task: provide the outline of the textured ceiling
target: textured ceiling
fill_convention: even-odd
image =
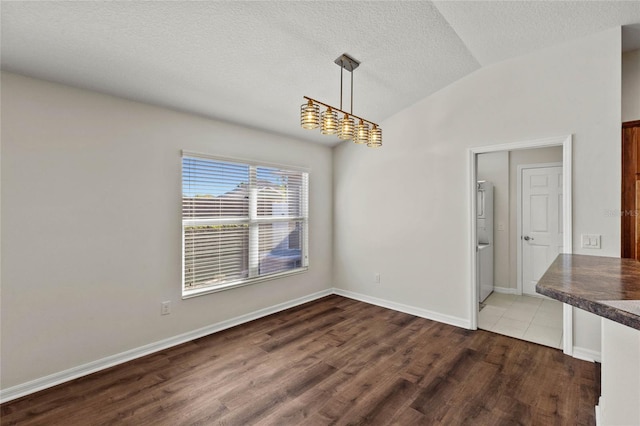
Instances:
[[[485,65],[617,26],[640,23],[640,2],[434,2],[190,2],[52,2],[2,1],[1,69],[276,132],[330,145],[338,143],[339,139],[299,128],[299,107],[305,95],[338,106],[340,69],[332,60],[345,52],[363,62],[354,73],[354,113],[378,122]],[[625,48],[640,48],[640,28],[636,25],[625,28]],[[346,84],[345,103],[349,101]]]
[[[613,27],[632,24],[640,22],[640,1],[601,2],[581,1],[458,1],[435,2],[438,9],[482,66],[484,66],[529,52],[606,30]]]

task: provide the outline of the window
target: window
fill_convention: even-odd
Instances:
[[[182,168],[183,297],[226,289],[288,274],[306,270],[308,265],[307,246],[308,212],[308,172],[277,166],[242,163],[183,153]]]

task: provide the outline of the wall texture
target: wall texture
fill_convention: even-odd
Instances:
[[[1,363],[3,389],[115,354],[332,287],[332,154],[329,148],[292,139],[12,74],[2,73],[2,87],[2,278],[1,323],[2,342]],[[243,158],[310,168],[310,267],[307,273],[181,301],[181,149],[230,157]],[[160,301],[172,301],[172,314],[160,317]]]
[[[336,287],[468,321],[470,317],[471,296],[469,248],[471,244],[468,192],[468,148],[572,134],[574,142],[573,164],[574,248],[576,253],[618,256],[620,249],[620,218],[605,215],[606,209],[617,209],[620,203],[621,31],[617,28],[490,66],[474,73],[382,122],[385,146],[376,151],[345,143],[334,150],[334,282]],[[599,323],[578,314],[574,329],[575,345],[599,352]],[[580,249],[578,241],[580,233],[602,234],[602,249],[597,253]],[[373,271],[381,272],[381,284],[373,284]]]

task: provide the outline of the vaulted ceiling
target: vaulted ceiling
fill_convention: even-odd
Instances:
[[[109,2],[1,2],[1,62],[5,70],[201,115],[329,145],[338,144],[338,139],[299,128],[299,110],[303,94],[334,105],[339,104],[340,68],[332,61],[345,52],[362,62],[354,74],[354,113],[378,122],[474,71],[494,63],[614,27],[623,26],[624,51],[640,48],[640,1],[573,2],[491,1],[282,2],[278,1],[256,2],[187,1],[169,2],[135,1]]]

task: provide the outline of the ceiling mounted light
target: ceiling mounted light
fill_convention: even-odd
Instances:
[[[382,132],[376,123],[375,123],[353,114],[353,72],[360,64],[360,62],[344,53],[334,61],[341,68],[340,85],[340,108],[336,108],[308,97],[304,96],[307,102],[301,106],[301,127],[311,130],[320,127],[321,133],[330,135],[335,134],[342,140],[352,140],[358,144],[365,144],[369,147],[380,147],[382,144]],[[342,111],[343,81],[343,70],[348,70],[351,74],[351,105],[350,112]],[[327,108],[320,116],[319,109],[319,104]],[[344,116],[338,121],[338,112]],[[355,119],[358,119],[358,125],[355,124]]]

